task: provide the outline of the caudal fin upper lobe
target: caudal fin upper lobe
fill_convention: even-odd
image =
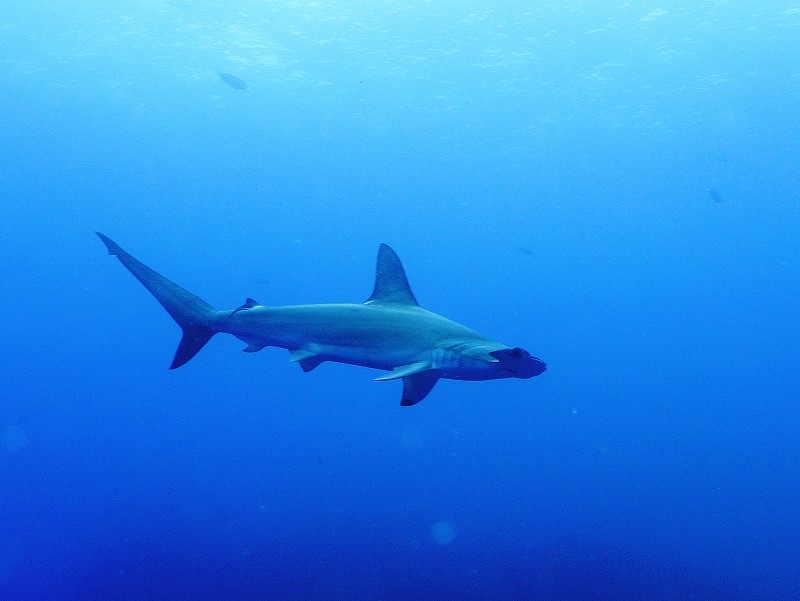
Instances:
[[[114,255],[151,293],[175,320],[182,329],[183,334],[170,368],[174,369],[183,365],[193,358],[218,330],[215,326],[219,312],[203,300],[169,280],[150,268],[128,253],[112,240],[101,233],[96,232],[107,248],[110,255]]]

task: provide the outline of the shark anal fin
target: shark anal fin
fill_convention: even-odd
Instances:
[[[433,365],[426,361],[419,361],[413,363],[396,367],[389,373],[379,377],[375,378],[375,381],[385,381],[403,378],[431,370]]]
[[[298,350],[291,351],[289,360],[292,362],[297,362],[304,372],[310,372],[323,362],[324,362],[324,359],[320,357],[315,353],[306,349],[296,349]]]
[[[417,404],[426,397],[438,380],[438,377],[432,373],[428,372],[406,377],[403,378],[403,392],[401,400],[401,406],[409,406]]]
[[[387,244],[380,244],[376,268],[375,286],[372,294],[366,303],[390,303],[417,307],[418,303],[411,290],[402,264],[396,253]]]

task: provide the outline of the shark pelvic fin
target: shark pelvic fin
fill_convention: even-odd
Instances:
[[[396,253],[387,244],[380,244],[377,260],[375,285],[372,295],[365,303],[387,303],[414,306],[419,305],[411,290],[402,264]]]
[[[316,354],[311,351],[304,349],[296,349],[298,350],[291,351],[289,360],[292,362],[297,362],[305,373],[309,372],[325,361]]]

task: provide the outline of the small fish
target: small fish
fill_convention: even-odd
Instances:
[[[708,193],[713,202],[717,204],[722,204],[726,203],[726,199],[721,192],[714,188],[711,188]]]
[[[227,73],[219,71],[218,74],[222,81],[231,87],[238,90],[244,90],[248,88],[246,82],[240,78],[234,75]]]

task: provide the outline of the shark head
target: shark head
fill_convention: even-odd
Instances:
[[[489,353],[497,362],[495,368],[507,373],[506,377],[510,377],[526,379],[539,375],[545,371],[547,367],[546,363],[533,356],[527,351],[519,347],[496,350]]]
[[[546,369],[546,364],[523,349],[506,347],[498,343],[483,341],[476,343],[470,341],[447,346],[444,354],[436,357],[430,362],[425,364],[427,369],[437,369],[439,377],[460,380],[485,380],[505,378],[518,378],[527,379],[543,373]]]

